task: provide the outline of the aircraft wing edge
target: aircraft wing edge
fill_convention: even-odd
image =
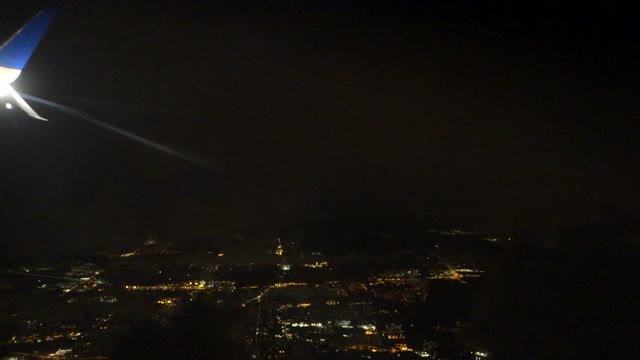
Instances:
[[[8,83],[5,87],[6,91],[13,97],[17,105],[30,116],[36,119],[44,121],[49,121],[41,116],[21,97],[19,93],[14,90]]]

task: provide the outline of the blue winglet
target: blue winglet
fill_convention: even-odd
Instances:
[[[25,66],[33,52],[56,15],[60,11],[57,9],[49,9],[41,11],[37,14],[0,47],[0,67],[22,70]]]

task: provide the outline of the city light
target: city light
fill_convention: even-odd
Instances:
[[[368,353],[372,359],[379,354],[413,353],[415,357],[433,358],[433,346],[416,349],[409,345],[405,328],[411,325],[402,320],[402,312],[409,306],[416,306],[429,297],[432,280],[465,282],[484,275],[483,269],[458,261],[444,261],[432,264],[429,268],[405,267],[392,267],[368,272],[363,277],[346,280],[340,279],[340,264],[329,267],[329,261],[322,259],[304,262],[286,255],[288,263],[276,260],[274,264],[262,265],[254,263],[224,265],[214,262],[216,258],[203,257],[207,262],[200,264],[191,262],[181,270],[167,266],[159,270],[157,265],[150,266],[149,273],[154,275],[136,284],[123,274],[122,293],[108,281],[110,266],[102,268],[93,263],[77,263],[70,266],[46,266],[25,268],[15,274],[42,279],[37,285],[37,291],[53,291],[64,295],[68,304],[98,304],[105,309],[114,309],[136,298],[156,305],[156,317],[165,323],[176,310],[199,296],[204,296],[218,303],[230,302],[240,306],[256,320],[247,341],[274,356],[285,356],[279,351],[301,342],[314,346],[324,346],[335,351]],[[10,343],[15,345],[52,343],[66,341],[84,341],[97,332],[110,333],[120,326],[109,313],[95,319],[95,323],[88,328],[70,328],[64,331],[53,328],[49,331],[37,330],[27,336],[14,337]],[[157,242],[131,251],[113,253],[107,260],[128,263],[135,256],[135,262],[155,264],[161,258],[163,264],[170,264],[180,252]],[[288,253],[288,242],[281,242],[271,254],[282,250],[283,257]],[[454,333],[459,330],[438,324],[433,330]],[[486,357],[486,352],[469,352],[478,359]],[[318,272],[324,273],[323,278],[315,278]],[[80,354],[75,347],[71,348],[74,355]],[[202,278],[193,277],[198,273]]]

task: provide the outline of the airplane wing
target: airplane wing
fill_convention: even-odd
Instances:
[[[48,9],[41,11],[19,30],[0,47],[0,68],[10,69],[19,72],[24,68],[35,49],[51,23],[58,12],[58,9]],[[16,79],[12,79],[9,83]]]
[[[37,119],[44,121],[49,121],[42,117],[21,97],[19,93],[14,90],[10,85],[6,84],[2,87],[7,93],[13,97],[17,105],[30,116]]]
[[[58,11],[55,9],[50,9],[41,11],[19,30],[0,47],[0,93],[11,95],[18,106],[30,116],[40,120],[47,120],[41,116],[9,85],[17,79],[23,69]]]

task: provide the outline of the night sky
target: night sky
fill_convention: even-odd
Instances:
[[[195,2],[188,7],[177,2],[64,1],[61,12],[15,85],[19,91],[76,108],[102,121],[207,160],[212,166],[203,168],[156,151],[80,120],[33,102],[33,107],[52,121],[45,123],[14,113],[0,112],[0,236],[7,251],[30,247],[64,249],[98,245],[139,243],[151,234],[171,242],[195,236],[259,229],[270,230],[340,222],[392,221],[495,231],[519,230],[552,233],[597,217],[604,207],[634,208],[640,199],[639,151],[640,87],[638,32],[631,11],[615,4],[599,7],[545,5],[472,5],[472,1],[328,2],[276,2],[268,6],[255,2]],[[47,2],[4,0],[0,20],[2,37],[6,38]]]

